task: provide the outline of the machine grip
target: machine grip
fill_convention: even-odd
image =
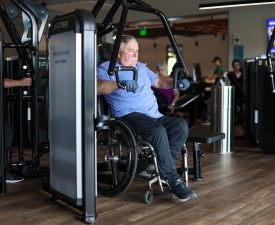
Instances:
[[[177,89],[177,81],[181,79],[183,77],[180,77],[180,74],[185,72],[186,71],[182,68],[176,68],[174,71],[174,76],[173,85],[173,89]]]
[[[124,66],[120,67],[116,67],[115,70],[118,71],[132,71],[133,73],[133,80],[137,81],[138,77],[138,73],[135,67],[129,66]]]
[[[129,66],[123,66],[119,67],[115,67],[115,73],[117,84],[119,88],[125,89],[125,88],[120,82],[119,78],[118,71],[132,71],[133,73],[133,80],[137,81],[138,77],[138,73],[135,67]]]

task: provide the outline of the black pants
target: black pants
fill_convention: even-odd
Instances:
[[[164,116],[158,119],[149,117],[143,114],[139,113],[131,113],[127,115],[122,117],[135,131],[137,134],[141,135],[143,139],[151,143],[155,150],[157,154],[157,159],[159,170],[163,179],[167,179],[170,186],[173,186],[174,182],[180,177],[177,172],[175,165],[178,159],[178,156],[181,152],[183,146],[187,138],[188,134],[188,127],[187,123],[183,118]]]
[[[13,145],[13,143],[15,132],[15,128],[11,125],[9,123],[5,123],[5,149],[12,149]]]
[[[10,161],[12,156],[12,149],[13,143],[15,132],[15,128],[11,125],[7,123],[5,123],[5,135],[4,139],[5,143],[5,149],[3,149],[4,153],[4,155],[8,155],[8,159],[5,159],[9,161]],[[3,173],[2,169],[5,167],[2,164],[2,158],[0,161],[0,175],[1,177]],[[3,161],[5,161],[4,159]]]

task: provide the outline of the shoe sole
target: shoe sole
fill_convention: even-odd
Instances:
[[[22,182],[24,179],[20,180],[6,180],[6,183],[15,183]]]
[[[186,202],[193,199],[197,198],[196,194],[195,193],[190,196],[189,198],[185,199],[181,199],[177,197],[177,196],[172,193],[170,194],[172,194],[172,198],[173,198],[181,202]]]

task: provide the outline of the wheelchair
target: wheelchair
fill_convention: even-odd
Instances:
[[[97,103],[98,101],[98,107],[97,111],[98,115],[96,123],[97,127],[97,187],[99,192],[103,195],[111,197],[117,196],[125,192],[131,184],[135,176],[142,173],[149,165],[152,161],[154,166],[155,170],[149,179],[143,178],[148,181],[149,185],[144,195],[144,201],[147,203],[151,203],[153,199],[153,191],[152,184],[158,182],[160,189],[163,194],[167,194],[171,192],[164,189],[163,184],[167,184],[166,180],[161,179],[156,158],[156,153],[152,145],[143,139],[133,131],[133,130],[127,123],[120,118],[114,118],[110,117],[110,110],[108,105],[103,96],[98,96]],[[179,170],[182,174],[182,178],[188,186],[187,151],[186,146],[183,146],[182,154],[183,154],[182,166]]]

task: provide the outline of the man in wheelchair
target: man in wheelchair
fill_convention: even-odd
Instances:
[[[97,92],[103,95],[110,106],[112,116],[121,118],[127,122],[133,129],[133,130],[145,140],[151,143],[157,154],[157,160],[160,173],[163,179],[167,180],[168,185],[170,186],[173,197],[182,202],[196,198],[196,193],[190,190],[181,179],[176,169],[176,162],[188,135],[188,126],[186,121],[182,118],[166,116],[162,115],[158,110],[158,104],[153,92],[151,86],[158,88],[169,89],[173,87],[173,81],[170,77],[159,76],[150,70],[142,63],[138,62],[138,53],[139,49],[138,44],[135,38],[131,36],[123,36],[121,42],[116,66],[131,66],[136,68],[138,72],[138,77],[137,81],[132,79],[133,75],[131,71],[119,71],[119,76],[121,87],[118,86],[115,76],[109,76],[107,71],[111,61],[104,62],[97,67]],[[189,82],[185,79],[177,81],[179,90],[186,90],[189,86]]]

